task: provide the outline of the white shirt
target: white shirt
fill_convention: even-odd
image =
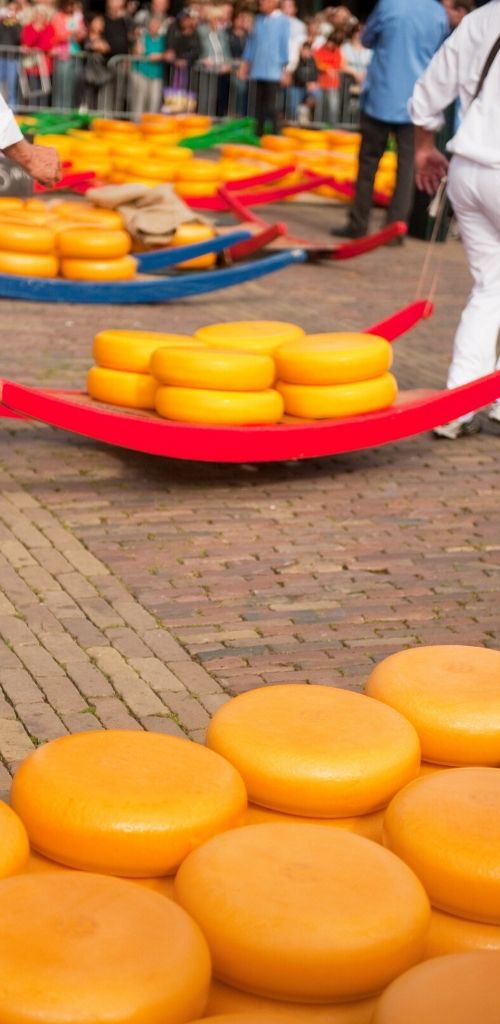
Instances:
[[[300,59],[300,51],[304,42],[307,37],[307,28],[304,22],[298,18],[293,16],[289,16],[290,27],[289,48],[289,62],[287,66],[287,71],[292,72],[296,69]]]
[[[477,163],[500,169],[500,53],[496,56],[478,98],[472,102],[481,73],[491,48],[500,34],[500,0],[491,0],[487,4],[466,16],[437,52],[426,71],[417,82],[408,107],[414,124],[430,131],[438,130],[444,122],[442,112],[458,96],[461,106],[462,120],[458,130],[447,146],[449,151]]]
[[[14,144],[23,140],[23,136],[18,127],[12,111],[7,105],[0,93],[0,151]]]

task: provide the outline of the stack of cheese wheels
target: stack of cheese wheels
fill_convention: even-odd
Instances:
[[[103,330],[95,336],[93,347],[93,356],[97,365],[92,367],[87,378],[87,391],[93,399],[113,405],[142,410],[154,410],[158,383],[149,371],[150,358],[157,348],[173,346],[180,347],[199,347],[198,343],[188,336],[177,334],[131,330]]]
[[[185,859],[175,878],[175,899],[199,925],[209,944],[215,977],[231,988],[280,1002],[328,1004],[366,1000],[381,991],[394,978],[421,959],[430,915],[429,901],[417,877],[402,861],[380,846],[356,835],[308,824],[268,824],[235,829],[210,839]]]
[[[199,342],[197,348],[157,349],[151,358],[150,371],[160,384],[156,392],[155,406],[159,416],[178,421],[202,424],[247,425],[276,423],[282,418],[283,404],[281,397],[273,387],[275,368],[271,356],[232,351],[214,351]]]
[[[33,849],[49,859],[73,868],[130,878],[155,878],[174,873],[184,858],[192,849],[220,831],[240,826],[246,810],[246,792],[242,779],[234,768],[220,756],[191,741],[156,733],[121,731],[101,731],[65,736],[40,747],[23,762],[16,772],[12,787],[12,807],[25,825]]]
[[[306,336],[303,329],[295,324],[279,321],[260,321],[242,321],[219,323],[201,327],[195,333],[195,337],[211,348],[227,349],[257,354],[273,355],[275,351],[279,346],[292,341],[298,341]]]
[[[105,229],[97,230],[93,227],[82,226],[67,229],[58,235],[58,251],[61,258],[60,270],[62,277],[72,280],[95,281],[119,281],[134,278],[136,271],[136,261],[129,255],[131,247],[131,238],[126,231],[119,229]]]
[[[130,882],[97,874],[63,871],[56,873],[21,875],[1,881],[2,933],[0,944],[0,1019],[18,1024],[78,1020],[79,1024],[95,1024],[96,1020],[110,1024],[161,1024],[182,1024],[204,1013],[210,979],[210,957],[207,943],[195,922],[177,904]]]
[[[4,219],[0,221],[0,273],[35,277],[52,278],[58,276],[59,262],[56,251],[56,235],[51,228],[42,223],[30,222],[30,218],[21,218],[15,209],[8,217],[8,210],[3,215]],[[0,207],[0,218],[2,212]]]
[[[380,997],[372,1019],[373,1024],[437,1024],[497,1024],[499,1018],[500,996],[500,952],[470,952],[446,956],[415,966],[392,983]]]
[[[398,713],[362,695],[350,691],[316,685],[290,685],[284,684],[251,691],[234,698],[217,711],[208,727],[207,744],[235,765],[245,781],[250,801],[249,821],[253,823],[269,821],[289,822],[290,818],[321,819],[322,823],[352,831],[373,839],[381,839],[383,810],[395,794],[418,774],[420,755],[418,737],[412,725]]]
[[[484,949],[500,949],[500,882],[499,861],[500,839],[500,771],[496,768],[479,767],[448,769],[417,779],[396,795],[386,811],[383,828],[384,843],[414,870],[428,893],[434,912],[427,940],[426,956],[434,956],[461,950]]]
[[[289,342],[276,350],[277,388],[283,397],[286,413],[297,417],[309,419],[331,419],[371,412],[391,405],[397,397],[397,384],[389,369],[392,364],[392,349],[386,339],[362,333],[332,333],[306,336],[303,340]]]
[[[175,232],[171,245],[174,247],[190,245],[203,242],[208,241],[216,237],[216,232],[211,225],[197,222],[190,222],[178,226]],[[183,262],[178,265],[180,269],[191,270],[196,270],[209,269],[215,265],[217,258],[216,254],[212,252]]]
[[[221,175],[217,162],[205,159],[197,159],[177,165],[175,190],[180,197],[203,197],[216,195],[218,189],[221,182]]]

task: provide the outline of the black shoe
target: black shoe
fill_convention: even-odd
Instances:
[[[330,230],[330,234],[339,238],[352,239],[352,240],[357,239],[364,237],[364,233],[362,231],[355,229],[348,224],[343,227],[337,228],[333,228]]]
[[[387,247],[400,247],[404,245],[404,236],[399,235],[389,239],[383,244]]]

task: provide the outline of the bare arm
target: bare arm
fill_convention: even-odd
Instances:
[[[42,185],[50,187],[59,181],[61,176],[61,170],[59,156],[55,149],[48,147],[31,144],[23,139],[3,149],[4,154],[11,160],[25,170],[31,177]]]
[[[416,126],[415,131],[415,175],[417,187],[431,195],[437,192],[441,179],[446,175],[448,168],[448,159],[435,147],[435,136],[433,131]]]

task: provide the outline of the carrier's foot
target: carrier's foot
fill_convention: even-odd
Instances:
[[[356,239],[364,237],[364,235],[362,231],[355,229],[348,224],[344,226],[337,228],[333,228],[330,230],[330,234],[336,237],[348,239]]]
[[[437,427],[433,430],[433,436],[439,439],[456,440],[463,437],[472,435],[481,431],[481,424],[477,416],[465,421],[459,419],[453,420],[447,423]]]

